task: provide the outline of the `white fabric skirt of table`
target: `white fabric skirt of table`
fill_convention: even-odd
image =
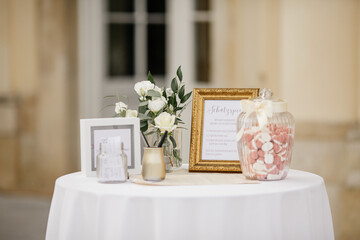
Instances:
[[[248,239],[284,240],[293,239],[309,240],[334,239],[332,220],[330,208],[323,178],[310,173],[290,169],[287,179],[280,181],[262,182],[256,184],[184,186],[147,186],[130,183],[116,184],[99,184],[96,178],[87,178],[81,173],[75,173],[64,176],[57,179],[49,216],[46,236],[47,240],[66,239],[88,240],[95,239],[103,240],[112,239],[180,239],[184,240],[195,239]]]

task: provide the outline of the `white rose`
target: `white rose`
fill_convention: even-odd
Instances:
[[[172,89],[170,88],[166,88],[166,94],[167,96],[171,96],[173,93]]]
[[[170,115],[169,113],[165,112],[164,112],[154,119],[155,121],[155,127],[159,129],[160,129],[161,133],[163,133],[166,131],[170,132],[177,128],[177,125],[174,125],[175,121],[175,115]]]
[[[121,102],[119,102],[115,104],[115,112],[118,114],[123,111],[125,110],[125,112],[128,108],[128,107],[125,103]]]
[[[138,113],[137,110],[133,110],[129,109],[126,111],[126,113],[125,117],[137,117]]]
[[[153,100],[149,100],[148,109],[149,107],[150,111],[154,112],[155,113],[160,111],[167,103],[166,99],[162,96],[159,98],[154,98]]]
[[[157,86],[156,87],[155,85],[153,90],[159,92],[162,97],[163,92],[161,88]]]
[[[149,81],[140,81],[142,82],[138,82],[134,85],[134,89],[141,98],[141,99],[145,99],[144,98],[145,95],[146,97],[148,90],[153,89],[154,89],[154,84]]]

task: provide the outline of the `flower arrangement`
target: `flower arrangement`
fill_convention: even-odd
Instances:
[[[128,109],[128,105],[120,101],[116,103],[115,104],[115,116],[124,117],[137,117],[138,113],[136,110],[134,110]]]
[[[179,66],[176,72],[176,77],[173,78],[171,82],[171,86],[167,88],[157,86],[151,72],[148,73],[147,80],[138,82],[134,85],[134,89],[139,97],[138,111],[134,110],[128,109],[128,105],[120,101],[115,104],[115,117],[138,117],[140,120],[140,125],[141,131],[147,135],[151,135],[156,134],[158,139],[154,142],[154,146],[158,140],[159,141],[161,137],[167,130],[173,149],[177,147],[175,138],[173,137],[174,129],[183,128],[178,125],[185,123],[181,119],[181,115],[182,113],[190,102],[189,100],[192,94],[192,91],[185,93],[185,85],[183,81],[183,75],[181,70],[181,66]],[[179,154],[174,150],[172,151],[173,157],[180,158]],[[106,96],[110,98],[115,96]]]
[[[138,115],[141,121],[141,131],[146,132],[150,124],[154,126],[163,134],[166,130],[170,133],[184,122],[180,118],[182,113],[188,104],[187,102],[192,93],[191,91],[185,94],[185,84],[182,82],[183,78],[181,67],[177,68],[177,77],[172,79],[170,88],[161,88],[156,85],[153,77],[150,72],[149,72],[147,81],[142,81],[135,84],[134,88],[139,96],[140,103],[138,109],[139,114]]]

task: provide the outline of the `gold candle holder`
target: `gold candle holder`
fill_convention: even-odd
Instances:
[[[166,170],[164,157],[163,152],[163,148],[157,147],[144,147],[144,152],[142,166],[142,176],[144,180],[149,181],[160,181],[165,179],[166,174]]]

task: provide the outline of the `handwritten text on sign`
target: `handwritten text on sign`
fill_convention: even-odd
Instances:
[[[236,141],[235,141],[237,125],[236,127],[238,117],[241,112],[240,100],[205,100],[204,104],[204,108],[202,152],[202,160],[224,160],[228,161],[235,160],[239,160]]]

